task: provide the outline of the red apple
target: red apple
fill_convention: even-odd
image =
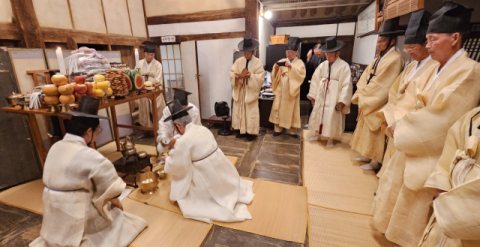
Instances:
[[[85,94],[81,94],[77,92],[75,93],[74,94],[76,102],[79,102],[81,98],[82,97],[87,95]]]
[[[84,85],[88,86],[87,87],[87,91],[89,92],[92,92],[93,90],[93,84],[89,83],[88,83]]]
[[[95,93],[92,91],[87,91],[86,95],[92,97],[96,97]]]
[[[78,84],[80,85],[76,85],[74,86],[75,92],[77,92],[81,94],[85,94],[86,93],[88,88],[87,87],[85,84]]]
[[[74,79],[75,83],[78,84],[85,84],[85,76],[75,76]]]

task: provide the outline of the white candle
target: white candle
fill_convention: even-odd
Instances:
[[[56,54],[59,67],[60,71],[61,74],[66,75],[65,63],[64,62],[63,53],[60,47],[58,47],[57,51],[56,49]]]
[[[136,62],[135,68],[139,68],[139,55],[138,50],[139,49],[135,48],[135,64]]]

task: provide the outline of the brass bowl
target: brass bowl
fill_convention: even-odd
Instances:
[[[167,175],[163,169],[161,170],[157,170],[156,172],[159,176],[159,180],[163,180],[167,178]]]
[[[147,157],[147,153],[145,151],[141,151],[137,153],[138,157],[138,158],[143,159]]]
[[[156,172],[148,172],[144,173],[141,173],[137,175],[137,183],[140,189],[142,194],[148,194],[150,195],[154,193],[158,190],[159,176]]]

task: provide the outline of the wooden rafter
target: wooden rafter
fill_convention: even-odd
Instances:
[[[147,20],[148,25],[166,24],[177,23],[196,22],[221,20],[228,19],[245,18],[245,9],[241,8],[237,8],[235,9],[220,10],[210,11],[205,11],[193,13],[185,14],[178,14],[170,15],[156,16],[148,17]]]

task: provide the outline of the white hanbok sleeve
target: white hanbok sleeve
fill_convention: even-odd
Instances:
[[[163,85],[163,71],[162,64],[159,62],[158,61],[158,65],[155,72],[155,82],[161,83],[160,84],[162,87]]]
[[[307,97],[310,100],[317,100],[317,92],[321,79],[322,79],[321,74],[321,67],[323,66],[318,66],[313,75],[311,79],[310,88]]]
[[[95,191],[92,198],[92,202],[102,216],[107,219],[112,220],[111,213],[111,208],[109,200],[110,200],[120,195],[125,188],[126,184],[118,175],[112,163],[108,159],[103,156],[97,151],[92,149],[93,150],[88,150],[84,157],[91,157],[87,162],[93,162],[97,163],[96,168],[90,172],[89,177],[89,181],[91,181],[95,187]],[[92,152],[89,154],[87,153]]]
[[[160,143],[161,140],[166,137],[169,138],[174,136],[174,128],[171,121],[164,122],[164,121],[167,117],[171,115],[169,110],[168,107],[165,107],[163,111],[163,115],[161,119],[159,121],[159,125],[158,123],[159,128],[157,132],[158,134],[157,139],[157,143]]]
[[[195,105],[194,109],[193,107],[189,113],[190,114],[192,118],[192,122],[196,125],[202,126],[200,113],[198,108]]]
[[[345,106],[342,112],[346,114],[350,114],[350,107],[353,91],[353,86],[351,80],[351,74],[350,69],[348,66],[344,66],[339,72],[340,74],[339,79],[339,83],[341,83],[341,91],[338,100],[338,102],[345,104]]]

